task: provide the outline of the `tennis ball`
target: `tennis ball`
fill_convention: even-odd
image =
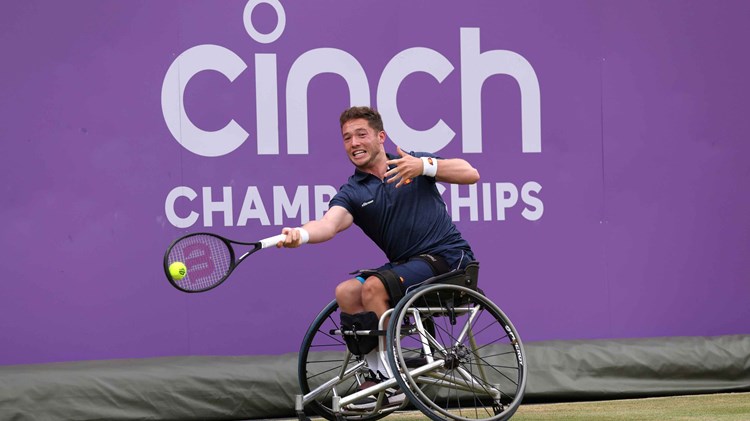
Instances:
[[[184,278],[187,273],[187,269],[184,263],[177,261],[170,264],[169,268],[169,272],[173,280],[178,281]]]

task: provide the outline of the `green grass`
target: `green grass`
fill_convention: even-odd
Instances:
[[[739,394],[723,394],[684,396],[611,401],[521,406],[513,420],[518,421],[553,420],[569,420],[573,421],[584,420],[637,420],[641,421],[684,420],[711,420],[742,421],[750,420],[750,392]]]
[[[716,394],[609,401],[522,405],[511,421],[611,421],[615,420],[630,421],[744,421],[750,420],[750,393],[733,393],[729,394]],[[416,411],[388,415],[384,420],[389,421],[414,421],[427,419],[424,415]]]

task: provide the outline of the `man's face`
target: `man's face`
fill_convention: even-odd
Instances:
[[[345,122],[342,128],[342,132],[345,149],[349,158],[354,165],[359,168],[367,168],[372,164],[381,153],[385,137],[385,131],[377,132],[369,126],[366,119],[355,119]]]

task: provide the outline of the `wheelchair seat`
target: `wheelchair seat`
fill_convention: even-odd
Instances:
[[[426,288],[430,285],[453,285],[467,288],[484,295],[484,292],[478,288],[478,280],[479,262],[473,261],[468,264],[465,268],[456,270],[430,278],[417,286],[420,288]],[[466,301],[464,293],[453,290],[451,292],[445,291],[435,294],[429,294],[423,297],[423,303],[429,306],[457,306],[464,305]],[[406,293],[407,295],[412,292],[409,288]]]
[[[430,278],[419,285],[446,284],[462,286],[474,290],[478,290],[478,281],[479,261],[471,261],[465,268],[456,270]]]

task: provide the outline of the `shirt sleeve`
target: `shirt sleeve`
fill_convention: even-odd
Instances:
[[[335,196],[330,200],[329,204],[329,208],[333,206],[340,206],[347,210],[350,214],[354,215],[354,211],[352,205],[351,189],[348,184],[344,184],[339,190]]]

